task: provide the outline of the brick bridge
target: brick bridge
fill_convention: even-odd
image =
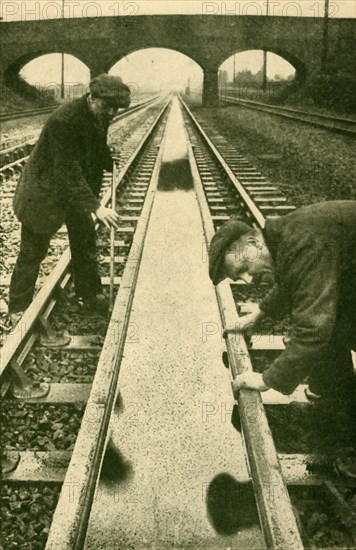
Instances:
[[[39,21],[1,22],[1,50],[0,73],[5,82],[11,83],[25,64],[39,56],[51,53],[63,53],[70,54],[82,61],[90,70],[92,77],[102,72],[108,72],[113,65],[125,56],[136,51],[148,48],[168,48],[184,54],[195,61],[202,69],[204,74],[203,101],[207,105],[216,103],[218,95],[218,70],[220,65],[233,54],[252,49],[266,50],[279,55],[293,65],[296,70],[296,82],[302,86],[322,71],[321,58],[323,27],[323,18],[216,15],[143,15],[139,16],[56,19]],[[350,76],[356,73],[356,19],[329,19],[328,72]]]

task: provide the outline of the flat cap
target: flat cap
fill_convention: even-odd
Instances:
[[[224,269],[224,257],[230,245],[245,234],[252,230],[252,227],[242,221],[232,218],[221,226],[214,235],[211,241],[209,249],[209,275],[214,285],[219,284],[224,278],[223,267]]]
[[[130,88],[125,84],[119,76],[114,76],[103,73],[93,79],[89,85],[90,92],[96,97],[110,99],[118,104],[119,107],[128,107],[130,104]]]

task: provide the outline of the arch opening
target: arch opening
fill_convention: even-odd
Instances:
[[[19,69],[17,76],[19,81],[24,81],[31,86],[41,94],[49,96],[56,101],[70,101],[84,94],[87,90],[90,79],[90,73],[89,69],[82,61],[70,54],[53,53],[38,56],[23,64]]]
[[[194,97],[201,101],[203,82],[203,70],[197,62],[184,54],[172,49],[162,48],[148,48],[138,50],[127,55],[111,66],[109,74],[119,75],[131,88],[133,103],[142,100],[145,96],[149,95],[174,91]]]
[[[274,52],[255,49],[239,52],[231,56],[220,65],[218,75],[219,93],[222,98],[229,96],[244,99],[256,99],[272,101],[277,101],[291,90],[299,86],[305,79],[305,68],[300,62],[281,52]]]

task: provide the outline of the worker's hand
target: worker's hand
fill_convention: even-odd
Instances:
[[[119,221],[119,217],[117,213],[114,209],[103,207],[105,206],[100,206],[95,212],[95,214],[98,220],[104,224],[107,228],[113,227],[118,228],[117,222]]]
[[[249,314],[239,318],[238,322],[234,326],[230,327],[225,327],[223,333],[223,337],[226,338],[228,334],[232,334],[243,333],[245,336],[250,337],[252,336],[254,328],[258,321],[263,318],[264,314],[260,309],[257,303],[254,311]]]
[[[246,372],[237,376],[232,382],[232,387],[234,392],[240,389],[247,389],[256,390],[262,392],[266,391],[270,388],[264,383],[261,373],[250,372]]]

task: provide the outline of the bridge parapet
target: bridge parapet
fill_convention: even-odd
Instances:
[[[203,95],[212,99],[217,90],[216,79],[212,74],[226,59],[235,53],[253,49],[264,49],[280,55],[294,66],[300,83],[308,82],[321,72],[321,53],[323,22],[321,18],[286,17],[193,15],[154,15],[146,16],[108,17],[2,23],[0,43],[2,51],[0,71],[7,81],[15,78],[23,66],[36,57],[49,53],[61,52],[73,55],[87,65],[93,75],[109,70],[119,60],[133,52],[147,48],[168,48],[184,54],[194,60],[205,71],[206,89]],[[329,32],[328,70],[352,76],[356,71],[356,19],[330,19]]]

